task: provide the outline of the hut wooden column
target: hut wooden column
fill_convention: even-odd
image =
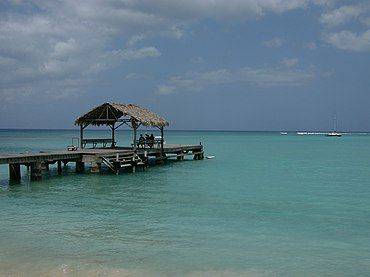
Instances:
[[[164,127],[162,126],[160,127],[161,137],[161,156],[164,156]]]
[[[133,117],[131,120],[131,124],[133,131],[133,148],[136,153],[136,146],[137,134],[137,130],[138,126],[136,121]]]
[[[87,122],[86,123],[82,123],[78,124],[80,125],[80,149],[84,148],[83,147],[83,140],[84,136],[83,135],[84,129],[91,123]]]
[[[83,128],[84,130],[82,123],[80,126],[80,149],[84,148],[83,147],[83,142],[82,144],[83,138]]]
[[[115,123],[112,123],[111,127],[110,125],[112,132],[112,142],[111,147],[114,148],[115,146]]]

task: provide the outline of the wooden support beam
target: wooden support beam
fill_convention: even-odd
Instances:
[[[77,161],[76,162],[76,170],[75,168],[76,173],[83,173],[85,169],[84,164],[83,162]]]
[[[184,160],[184,158],[185,154],[181,152],[179,153],[177,153],[177,160],[180,161]]]
[[[39,162],[35,162],[31,163],[31,181],[35,181],[43,179],[42,178],[42,164]]]
[[[46,160],[46,162],[43,162],[41,165],[42,170],[49,171],[49,164]]]
[[[115,124],[114,122],[111,126],[112,134],[112,142],[111,147],[114,148],[115,148]]]
[[[92,161],[91,164],[91,173],[100,173],[101,165],[101,163],[96,161]]]
[[[136,120],[132,119],[131,123],[133,130],[133,148],[136,155],[136,150],[137,144],[136,146],[137,130],[138,126]]]
[[[21,179],[21,177],[20,164],[9,164],[9,179],[15,181],[20,181]]]
[[[204,158],[204,153],[203,151],[199,152],[195,152],[193,151],[194,156],[194,160],[203,160]]]
[[[116,130],[124,124],[130,121],[124,121],[126,122],[122,122],[116,126],[115,127],[114,129]],[[117,122],[119,122],[118,120]]]
[[[161,133],[161,156],[164,156],[164,129],[163,125],[160,129]]]
[[[83,147],[83,131],[84,129],[82,123],[80,126],[80,149],[84,148]]]
[[[158,153],[160,154],[156,154],[155,164],[163,164],[166,159],[167,159],[166,154]]]
[[[62,172],[62,162],[61,161],[57,161],[57,172],[60,173]]]

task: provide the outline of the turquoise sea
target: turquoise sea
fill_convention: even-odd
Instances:
[[[196,132],[168,131],[166,138],[167,143],[203,143],[207,155],[214,155],[216,159],[199,161],[169,162],[164,165],[150,167],[144,171],[114,175],[107,170],[99,174],[75,174],[72,163],[59,177],[54,166],[41,182],[29,182],[27,170],[22,168],[22,180],[20,184],[9,184],[7,166],[0,166],[0,275],[21,276],[320,276],[370,276],[370,135],[348,134],[340,138],[329,138],[322,135],[307,135],[242,132]],[[78,136],[78,130],[0,130],[0,152],[9,153],[65,148],[70,142],[70,138]],[[122,130],[117,136],[119,143],[129,144],[131,134]],[[104,132],[91,130],[89,136],[104,137]]]

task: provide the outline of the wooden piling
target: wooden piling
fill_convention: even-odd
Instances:
[[[183,152],[179,152],[175,154],[177,154],[177,160],[179,161],[183,161],[184,159],[185,154]]]
[[[84,164],[84,162],[77,161],[76,164],[76,173],[83,173],[85,169]]]
[[[42,165],[41,166],[42,170],[49,171],[49,163],[48,162],[44,162],[40,164]]]
[[[31,180],[34,181],[41,180],[42,178],[42,164],[39,162],[35,162],[31,163]]]
[[[9,179],[12,180],[16,181],[20,181],[21,177],[20,166],[20,164],[9,164]]]
[[[194,158],[192,159],[197,160],[203,160],[204,158],[204,153],[203,151],[201,152],[193,152],[194,156]]]
[[[62,172],[62,162],[61,161],[57,161],[57,172],[60,173]]]
[[[94,161],[92,162],[91,163],[91,173],[100,173],[101,165],[101,163],[99,162]]]

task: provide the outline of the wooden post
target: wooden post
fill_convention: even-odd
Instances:
[[[84,162],[78,161],[76,161],[76,173],[80,173],[84,172]]]
[[[178,154],[177,152],[177,160],[180,161],[184,160],[184,153],[183,152],[179,152]]]
[[[114,148],[115,146],[115,123],[113,123],[111,127],[112,131],[112,143],[111,147]]]
[[[116,153],[116,158],[114,162],[113,160],[113,165],[117,176],[118,175],[119,175],[121,164],[119,160],[119,153]]]
[[[163,125],[160,129],[161,133],[161,156],[164,156],[164,129]]]
[[[20,164],[9,164],[9,179],[12,180],[16,181],[20,181],[21,179]]]
[[[40,162],[33,162],[35,163],[31,163],[31,179],[32,181],[41,180],[42,178],[42,170],[41,168],[42,166]]]
[[[83,138],[83,128],[84,130],[83,125],[81,122],[80,129],[80,149],[84,148],[83,147],[83,142],[82,144]]]
[[[137,131],[137,127],[138,129],[137,123],[135,119],[132,119],[132,125],[131,123],[134,132],[133,135],[133,148],[136,155],[136,145]]]
[[[57,161],[57,172],[60,173],[62,172],[62,162],[61,161]]]
[[[91,164],[91,173],[99,173],[101,168],[101,163],[96,161],[92,161]]]
[[[41,166],[42,170],[49,171],[49,163],[46,161],[42,163]]]

